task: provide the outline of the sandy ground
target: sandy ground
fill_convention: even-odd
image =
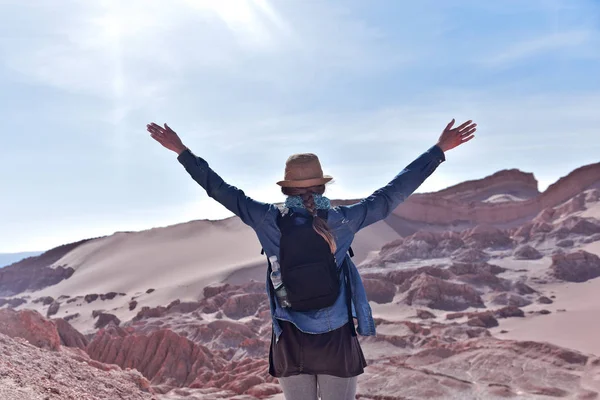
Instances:
[[[556,295],[554,303],[549,305],[535,304],[524,308],[525,312],[544,309],[551,311],[549,315],[529,315],[524,319],[514,318],[502,320],[499,327],[492,329],[492,334],[508,339],[542,341],[600,356],[600,277],[583,283],[560,283],[537,286],[548,295]],[[600,255],[600,241],[583,246],[582,249]],[[498,332],[506,329],[508,333],[502,334]]]
[[[30,294],[29,302],[22,307],[35,309],[46,316],[47,306],[30,302],[45,295],[58,299],[61,295],[82,296],[89,294],[126,293],[111,300],[97,300],[89,304],[81,298],[71,304],[62,299],[59,311],[54,317],[64,317],[78,313],[79,317],[70,321],[75,328],[85,333],[93,332],[92,310],[102,310],[114,314],[122,321],[130,320],[144,306],[168,305],[172,300],[195,301],[201,299],[203,287],[217,282],[242,283],[252,280],[265,281],[266,258],[260,254],[261,246],[253,230],[236,218],[221,221],[195,221],[163,228],[131,233],[117,233],[108,237],[88,242],[72,251],[56,262],[55,266],[69,266],[76,270],[72,277],[58,284]],[[359,263],[384,244],[397,238],[398,234],[383,221],[367,228],[357,236],[354,246],[356,253],[355,262]],[[134,311],[129,311],[129,303],[134,297],[138,304]],[[21,297],[28,294],[24,293],[15,297]],[[148,289],[155,290],[147,294]]]

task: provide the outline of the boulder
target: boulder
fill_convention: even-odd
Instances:
[[[501,293],[492,298],[491,302],[496,305],[523,307],[531,304],[531,301],[518,295],[510,293]]]
[[[115,326],[119,326],[121,321],[114,315],[113,314],[105,313],[100,313],[98,316],[98,320],[96,321],[95,326],[96,329],[100,329],[106,327],[109,323],[113,323]]]
[[[229,297],[223,306],[223,313],[230,318],[234,319],[238,319],[249,316],[254,315],[257,311],[262,302],[266,302],[267,298],[266,294],[250,293],[245,294],[240,294]]]
[[[480,296],[475,289],[468,285],[453,283],[423,273],[412,278],[404,300],[405,304],[417,306],[425,306],[430,308],[451,311],[459,311],[471,307],[476,307],[481,308],[485,306]]]
[[[74,328],[73,328],[65,319],[60,318],[52,320],[56,326],[58,333],[60,338],[61,344],[67,347],[76,347],[85,350],[88,344],[86,337]]]
[[[552,264],[550,268],[550,274],[554,277],[561,280],[572,282],[583,282],[600,276],[600,258],[596,255],[582,250],[570,253],[556,254],[552,256]]]
[[[0,309],[0,333],[4,334],[13,338],[17,337],[25,339],[34,346],[45,349],[56,351],[60,349],[60,338],[56,326],[53,322],[47,320],[35,310],[23,310],[17,311],[9,309]]]
[[[396,286],[392,282],[379,279],[363,279],[364,286],[367,296],[368,300],[376,303],[383,304],[392,302],[393,299],[396,293]]]
[[[543,256],[538,250],[531,246],[526,244],[519,247],[514,251],[513,255],[515,259],[522,260],[534,260],[541,259]]]
[[[54,301],[48,308],[46,316],[48,318],[58,313],[60,307],[60,303],[58,301]]]

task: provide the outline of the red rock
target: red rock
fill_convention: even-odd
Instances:
[[[458,276],[459,280],[473,286],[478,287],[487,287],[493,290],[497,291],[510,290],[511,282],[505,279],[499,277],[493,274],[486,272],[478,272],[480,273],[462,275]]]
[[[101,300],[109,300],[114,299],[117,295],[117,293],[115,292],[108,292],[110,293],[102,294],[100,296]]]
[[[536,290],[535,290],[523,282],[514,282],[511,289],[521,295],[527,295],[537,293]]]
[[[418,310],[417,311],[417,317],[421,319],[432,319],[436,318],[435,314],[434,314],[429,311],[420,309]]]
[[[168,313],[188,313],[192,312],[196,310],[200,307],[200,303],[198,302],[180,302],[174,305],[169,305],[168,309]]]
[[[9,309],[0,309],[0,333],[4,334],[11,337],[19,337],[25,339],[34,346],[45,349],[56,350],[60,349],[60,338],[56,327],[52,322],[45,319],[36,311],[30,310],[16,311]]]
[[[156,398],[151,394],[152,390],[148,381],[136,370],[124,371],[115,366],[109,366],[90,359],[82,350],[73,348],[64,348],[58,352],[51,352],[34,347],[4,335],[0,334],[0,353],[2,357],[0,364],[0,375],[2,379],[2,384],[0,389],[2,400],[45,399],[49,400],[70,399],[111,399],[150,400]]]
[[[509,293],[501,293],[492,298],[492,303],[498,305],[510,306],[523,307],[531,304],[531,301],[518,295]]]
[[[203,291],[203,295],[205,299],[207,299],[216,295],[230,290],[233,287],[229,284],[223,284],[219,285],[213,286],[208,286],[204,287]]]
[[[48,318],[53,315],[57,314],[58,311],[60,307],[60,303],[56,301],[49,306],[46,316]]]
[[[423,274],[430,275],[442,279],[446,280],[451,278],[452,276],[451,272],[446,269],[440,267],[430,266],[426,266],[415,269],[402,269],[390,271],[385,278],[387,280],[397,285],[403,285],[412,278],[418,275]]]
[[[480,249],[491,248],[503,248],[512,246],[512,241],[508,235],[503,231],[491,225],[479,225],[468,231],[464,239],[466,244],[471,247]]]
[[[254,315],[257,311],[261,303],[266,302],[267,298],[266,294],[249,293],[247,294],[240,294],[230,297],[225,303],[222,310],[225,315],[233,319],[238,319],[249,316]]]
[[[580,217],[573,216],[568,218],[561,222],[553,232],[554,233],[566,232],[568,234],[576,234],[589,236],[595,234],[600,233],[600,224],[596,220],[588,219]],[[559,237],[562,235],[558,235]]]
[[[60,265],[55,267],[51,267],[52,265],[70,251],[87,241],[87,239],[79,242],[65,245],[52,249],[38,256],[27,258],[0,269],[0,296],[11,296],[26,291],[36,291],[58,283],[63,280],[69,278],[74,273],[74,269],[65,265]]]
[[[88,341],[83,334],[82,334],[74,328],[64,319],[59,318],[51,320],[56,326],[60,339],[62,345],[69,347],[76,347],[85,350],[88,344]]]
[[[106,326],[110,323],[111,323],[117,326],[120,325],[120,321],[115,315],[107,313],[101,313],[98,315],[98,319],[95,324],[94,327],[98,329],[100,328],[104,328]]]
[[[197,344],[169,330],[159,330],[147,336],[143,335],[112,336],[108,332],[100,331],[86,349],[92,358],[103,363],[116,364],[123,368],[135,368],[154,385],[165,384],[174,387],[211,387],[208,380],[203,380],[205,374],[224,370],[226,362],[205,347]]]
[[[44,306],[45,305],[48,305],[54,302],[54,298],[50,296],[44,296],[46,297],[41,297],[34,300],[32,302],[36,304],[42,302]]]
[[[455,261],[470,263],[477,262],[487,262],[490,258],[490,256],[482,250],[469,248],[470,249],[462,249],[455,251],[452,255],[452,259]]]
[[[74,313],[76,314],[72,314],[64,317],[63,319],[68,322],[69,321],[73,319],[75,319],[79,317],[81,315],[78,313]]]
[[[499,318],[520,317],[524,317],[525,315],[523,311],[519,308],[515,306],[508,306],[495,310],[494,311],[494,315]]]
[[[99,295],[97,294],[89,294],[85,296],[84,299],[87,303],[90,303],[98,299]]]
[[[452,283],[427,275],[423,273],[411,279],[410,287],[404,301],[409,305],[413,305],[426,306],[430,308],[452,311],[458,311],[463,310],[469,307],[485,307],[481,298],[477,292],[470,285]]]
[[[486,328],[490,328],[495,327],[500,325],[494,316],[489,313],[481,313],[480,315],[472,317],[467,321],[467,325]]]
[[[506,269],[496,265],[490,264],[483,262],[474,262],[470,263],[460,262],[455,262],[447,269],[451,272],[456,275],[477,274],[483,272],[495,275],[506,271]]]
[[[7,304],[9,308],[16,308],[23,304],[28,303],[26,302],[28,301],[23,298],[19,298],[5,299],[0,298],[0,307],[1,307],[6,304]]]
[[[556,254],[552,256],[552,264],[550,268],[550,274],[554,277],[561,280],[573,282],[583,282],[600,276],[600,257],[594,254],[581,250],[567,254]]]
[[[391,282],[383,280],[377,279],[363,279],[363,282],[367,296],[368,300],[376,303],[383,304],[392,302],[396,292],[396,286]]]
[[[133,321],[138,321],[142,319],[153,318],[157,318],[163,316],[167,313],[167,311],[166,307],[160,306],[152,308],[148,307],[149,306],[144,306],[137,314],[133,319]]]
[[[529,245],[522,245],[515,250],[514,255],[515,259],[522,260],[536,260],[542,258],[543,256],[538,250],[533,247]]]

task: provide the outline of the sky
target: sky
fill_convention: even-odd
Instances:
[[[275,182],[282,178],[285,160],[292,153],[313,152],[319,155],[324,171],[336,180],[327,190],[330,198],[363,198],[382,186],[436,141],[451,118],[478,122],[476,139],[446,154],[447,160],[417,191],[435,191],[466,180],[482,178],[499,170],[515,168],[536,174],[540,191],[574,169],[600,160],[600,3],[596,0],[454,0],[443,1],[360,0],[131,0],[125,1],[52,0],[0,0],[0,95],[0,252],[37,251],[86,238],[195,220],[225,218],[231,214],[212,199],[190,178],[172,153],[150,138],[145,129],[147,122],[168,123],[194,153],[206,159],[217,173],[252,197],[269,203],[284,200]]]

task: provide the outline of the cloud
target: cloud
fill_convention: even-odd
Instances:
[[[524,40],[512,45],[496,54],[490,56],[481,61],[484,65],[494,67],[513,65],[517,62],[536,57],[546,53],[552,53],[560,51],[572,49],[590,43],[596,32],[589,30],[574,30],[572,31],[558,32],[545,35],[536,38]]]

